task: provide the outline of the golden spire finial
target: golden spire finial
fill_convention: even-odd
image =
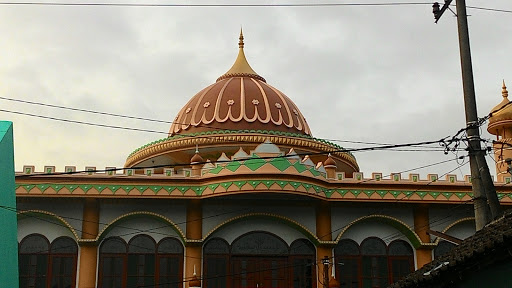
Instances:
[[[243,48],[242,49],[244,48],[244,41],[243,43],[244,37],[243,35],[242,26],[240,30],[239,43],[239,48]]]
[[[232,66],[226,73],[218,78],[217,81],[228,78],[235,77],[249,77],[257,79],[266,82],[264,78],[258,75],[251,67],[247,61],[244,51],[244,39],[242,27],[240,31],[239,42],[239,52],[234,64]]]
[[[506,98],[508,97],[508,93],[507,88],[503,79],[502,94],[502,95],[505,99]]]

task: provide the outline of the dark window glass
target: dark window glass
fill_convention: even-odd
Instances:
[[[402,240],[397,240],[392,242],[389,246],[389,255],[394,255],[411,256],[413,255],[413,251],[410,245],[406,242]]]
[[[114,237],[104,240],[100,248],[100,268],[99,287],[104,288],[119,288],[125,286],[124,280],[126,275],[126,261],[127,255],[126,253],[127,249],[125,241],[120,238]]]
[[[290,249],[290,254],[295,255],[315,255],[315,248],[311,242],[305,239],[298,239],[291,244]]]
[[[183,275],[182,271],[183,261],[182,263],[183,255],[183,247],[180,241],[174,238],[169,237],[161,240],[158,245],[157,262],[158,278],[157,287],[168,288],[177,288],[182,287],[182,281]]]
[[[60,237],[52,242],[51,247],[50,264],[51,262],[51,288],[66,288],[75,286],[77,253],[78,248],[76,242],[72,239],[68,237]]]
[[[361,274],[359,245],[354,241],[349,239],[345,239],[340,241],[334,249],[336,262],[336,268],[337,278],[340,282],[340,287],[347,288],[355,288],[359,287]]]
[[[437,258],[446,254],[450,252],[456,245],[450,242],[446,241],[440,241],[434,250],[434,258]]]
[[[386,247],[385,243],[380,239],[371,237],[364,240],[361,245],[362,263],[362,287],[386,287],[389,283],[389,274]]]
[[[131,239],[128,245],[127,272],[127,287],[152,286],[154,285],[155,275],[155,253],[156,249],[154,240],[150,236],[144,235],[138,235]]]
[[[49,249],[49,243],[45,236],[37,234],[33,234],[24,238],[20,243],[19,264],[19,273],[20,287],[41,288],[46,287],[48,271]]]
[[[288,255],[288,246],[284,241],[277,237],[271,234],[263,232],[253,232],[244,235],[234,241],[232,245],[232,254],[257,255],[267,254],[268,255]]]
[[[386,255],[386,245],[381,239],[375,238],[371,237],[373,238],[368,238],[364,240],[361,244],[361,254],[364,255]]]
[[[391,242],[388,248],[389,252],[389,263],[391,271],[391,282],[396,282],[410,273],[414,270],[414,262],[413,250],[411,246],[405,241],[401,240],[398,240]]]

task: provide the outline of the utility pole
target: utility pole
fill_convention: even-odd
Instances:
[[[464,98],[468,146],[469,151],[471,175],[476,227],[477,231],[481,229],[493,218],[495,218],[501,214],[501,209],[494,185],[484,156],[485,152],[481,148],[478,118],[476,105],[473,74],[470,47],[467,17],[465,0],[456,0],[456,10],[458,29],[459,44],[462,74]],[[433,11],[437,23],[445,10],[448,9],[452,0],[446,0],[443,8],[439,10],[439,4],[435,2]],[[492,216],[490,215],[489,207],[491,207]]]

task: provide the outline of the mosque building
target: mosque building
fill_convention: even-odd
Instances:
[[[184,105],[174,120],[167,137],[142,146],[128,155],[124,169],[87,167],[83,170],[69,165],[60,170],[48,165],[41,171],[32,166],[24,166],[22,171],[16,173],[20,287],[180,287],[228,288],[249,287],[283,287],[310,288],[333,287],[385,287],[450,250],[456,244],[432,235],[432,231],[448,235],[450,239],[464,239],[475,233],[471,178],[458,179],[457,175],[381,174],[363,175],[354,156],[336,144],[314,137],[304,116],[291,99],[252,69],[245,58],[243,37],[241,33],[238,56],[232,67],[212,84],[201,90]],[[490,118],[489,132],[498,136],[495,146],[498,175],[496,185],[502,206],[512,206],[512,188],[505,185],[511,181],[504,162],[511,150],[501,148],[512,139],[512,104]],[[505,86],[501,106],[509,102]]]

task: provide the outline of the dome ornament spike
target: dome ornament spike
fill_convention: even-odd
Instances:
[[[505,84],[505,82],[503,79],[502,90],[502,96],[505,98],[509,97],[508,96],[508,92],[507,88]]]
[[[244,47],[244,40],[243,42],[244,38],[242,28],[242,26],[240,30],[239,43],[239,48],[243,49]]]
[[[266,80],[255,72],[249,64],[246,58],[244,51],[244,45],[245,47],[243,31],[241,27],[240,32],[238,45],[239,49],[238,55],[234,63],[230,69],[225,73],[217,79],[217,82],[224,79],[236,77],[247,77],[256,79],[261,81],[266,82]]]

